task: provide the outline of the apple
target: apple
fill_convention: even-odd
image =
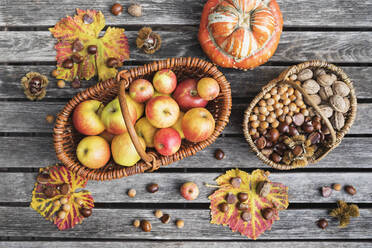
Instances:
[[[218,82],[214,79],[209,77],[205,77],[205,78],[200,79],[197,84],[197,91],[200,97],[208,101],[215,99],[219,94],[220,90],[220,88]]]
[[[215,121],[211,113],[207,109],[203,108],[194,108],[186,112],[182,120],[182,129],[184,133],[186,139],[192,142],[200,142],[206,140],[213,132],[215,128]]]
[[[136,111],[137,118],[135,119],[137,120],[141,118],[144,112],[145,107],[143,103],[139,103],[133,100],[130,96],[126,94],[125,97],[127,101],[127,103],[133,105]]]
[[[179,116],[179,112],[180,112],[178,104],[175,100],[168,96],[158,96],[153,98],[147,103],[145,108],[146,116],[148,120],[154,127],[159,128],[165,128],[170,127],[176,123]]]
[[[203,99],[198,95],[197,88],[197,81],[194,79],[187,79],[180,83],[179,83],[176,89],[173,94],[173,97],[179,105],[182,111],[186,112],[188,110],[192,108],[199,107],[204,107],[207,105],[208,101]]]
[[[172,93],[175,89],[177,85],[177,80],[176,76],[172,70],[168,69],[163,69],[157,72],[156,72],[153,78],[153,83],[154,87],[157,91],[161,93],[168,94]]]
[[[184,114],[183,112],[180,112],[179,117],[177,120],[177,122],[171,127],[174,128],[180,135],[181,139],[184,139],[185,138],[184,134],[182,130],[182,121]]]
[[[104,131],[103,132],[99,134],[99,136],[104,138],[108,143],[112,143],[111,142],[115,135],[110,133],[106,130]]]
[[[112,155],[115,162],[120,165],[125,166],[131,166],[137,163],[141,158],[137,152],[128,133],[127,132],[122,134],[121,134],[114,137],[111,144]],[[141,146],[142,144],[143,149],[146,149],[146,145],[144,139],[140,137],[137,138],[139,139]]]
[[[142,117],[141,119],[136,122],[135,127],[136,133],[145,140],[146,146],[147,147],[154,147],[154,138],[155,134],[158,129],[151,125],[151,124],[147,119],[146,117]]]
[[[118,97],[116,97],[116,98],[106,105],[102,111],[101,115],[101,119],[106,128],[107,131],[113,134],[121,134],[128,131],[127,130],[122,114]],[[136,109],[132,102],[128,101],[127,100],[127,104],[130,116],[132,120],[133,126],[135,122],[137,117]],[[129,96],[128,99],[130,98]]]
[[[80,162],[85,166],[92,169],[97,169],[102,167],[106,165],[110,158],[110,147],[107,141],[103,138],[99,136],[87,136],[80,141],[77,147],[76,152],[77,157]]]
[[[187,182],[183,184],[180,189],[181,195],[187,200],[195,200],[199,195],[199,189],[196,183],[192,182]]]
[[[104,106],[100,101],[94,100],[86,100],[88,101],[81,102],[74,110],[72,118],[73,124],[77,131],[85,135],[97,135],[104,131],[105,127],[99,116],[99,115],[102,110]]]
[[[156,151],[160,153],[161,155],[168,156],[172,155],[178,151],[181,145],[181,138],[179,134],[175,129],[171,128],[162,128],[157,131],[154,137],[154,143]]]
[[[137,79],[130,84],[129,90],[129,94],[132,99],[137,102],[140,103],[146,102],[148,100],[152,97],[154,93],[154,89],[152,84],[148,80],[142,79]]]
[[[155,98],[157,96],[171,96],[171,94],[167,94],[161,93],[157,91],[155,91],[152,97],[153,98]]]

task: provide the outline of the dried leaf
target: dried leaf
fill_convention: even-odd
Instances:
[[[125,29],[108,27],[103,37],[100,37],[100,33],[105,26],[105,19],[102,13],[94,10],[83,10],[77,9],[77,14],[73,17],[68,16],[60,20],[54,27],[49,29],[53,36],[59,40],[55,47],[57,53],[56,57],[57,63],[57,79],[63,79],[67,81],[71,81],[76,78],[89,80],[98,73],[99,80],[103,81],[115,76],[117,72],[117,68],[110,68],[105,65],[108,58],[115,58],[122,62],[129,58],[129,47],[127,38],[124,33]],[[72,45],[77,39],[83,44],[84,49],[78,52],[83,57],[83,61],[79,64],[74,63],[72,69],[66,69],[61,64],[67,59],[71,59],[73,54]],[[88,54],[87,49],[89,45],[97,45],[97,53],[94,55]],[[93,22],[89,24],[84,23],[84,15],[88,15],[93,18]]]
[[[286,209],[289,205],[288,200],[288,187],[280,183],[271,182],[263,170],[255,170],[250,174],[238,169],[234,169],[228,171],[216,179],[217,184],[221,187],[208,197],[211,201],[210,207],[211,211],[211,223],[213,224],[228,225],[233,232],[237,231],[250,238],[255,239],[266,230],[270,229],[274,221],[279,219],[278,211]],[[229,204],[229,210],[223,213],[219,209],[219,204],[226,202],[226,194],[231,193],[237,195],[241,192],[248,193],[248,199],[246,202],[250,208],[248,210],[251,215],[251,221],[245,222],[241,217],[242,211],[238,210],[236,204]],[[266,181],[272,185],[269,193],[266,197],[260,197],[256,191],[257,186],[261,181]],[[272,219],[267,220],[263,218],[261,210],[267,208],[273,208],[274,214]],[[230,184],[231,178],[240,177],[241,181],[240,187],[235,188]]]
[[[89,191],[83,190],[76,193],[76,189],[85,188],[87,181],[86,179],[73,173],[63,166],[56,165],[44,168],[40,168],[39,174],[45,173],[50,175],[49,183],[43,184],[36,182],[35,187],[32,193],[32,200],[30,207],[32,208],[48,220],[53,221],[59,230],[63,230],[72,228],[77,224],[83,222],[84,217],[80,212],[81,207],[94,208],[94,201]],[[57,213],[61,210],[61,206],[54,205],[54,202],[61,199],[62,197],[66,197],[68,199],[68,203],[71,207],[63,219],[57,217]],[[70,192],[63,196],[57,187],[65,183],[68,184],[70,188]],[[56,190],[57,194],[53,197],[49,198],[45,195],[44,190],[46,187],[50,187]],[[77,197],[80,199],[81,205],[76,202]]]

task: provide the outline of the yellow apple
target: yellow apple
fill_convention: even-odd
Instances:
[[[182,112],[180,112],[177,122],[171,127],[174,128],[180,135],[181,139],[184,139],[185,138],[182,128],[182,119],[184,115],[184,113]]]
[[[73,124],[77,131],[85,135],[97,135],[104,131],[105,127],[100,118],[99,115],[103,108],[103,104],[99,101],[95,100],[88,100],[80,103],[74,110],[72,120],[73,120]]]
[[[171,94],[159,93],[161,92],[155,91],[152,97],[153,98],[157,97],[158,96],[171,96]]]
[[[77,147],[76,152],[77,157],[80,162],[85,166],[92,169],[97,169],[102,167],[106,165],[110,158],[110,147],[107,141],[103,138],[99,136],[87,136],[80,141]]]
[[[131,166],[135,164],[141,159],[134,146],[129,135],[130,134],[126,132],[126,133],[121,134],[114,137],[111,144],[112,155],[115,162],[120,165],[125,166]],[[145,139],[138,137],[139,140],[144,150],[145,149],[146,149]]]
[[[150,122],[148,121],[146,117],[142,117],[141,119],[136,122],[135,127],[136,132],[140,137],[144,138],[146,145],[146,147],[154,147],[154,137],[157,130],[158,129],[153,126],[152,126]]]
[[[200,142],[205,140],[209,138],[214,131],[215,127],[215,121],[211,113],[207,109],[203,108],[193,108],[186,112],[182,120],[182,129],[184,133],[186,139],[192,142]]]
[[[145,107],[144,104],[140,103],[137,102],[133,100],[130,96],[126,94],[125,96],[127,101],[128,105],[133,105],[136,111],[137,116],[136,120],[140,119],[142,116],[144,112]]]
[[[101,115],[101,119],[105,126],[107,131],[113,134],[120,134],[128,131],[127,130],[122,114],[118,97],[116,97],[116,98],[106,105],[102,111]],[[135,105],[130,101],[128,101],[127,104],[129,112],[133,125],[134,125],[137,118],[137,115]]]
[[[154,127],[160,128],[164,128],[173,126],[176,122],[178,118],[180,110],[178,105],[176,101],[172,98],[168,96],[158,96],[151,99],[146,105],[145,113],[148,120]]]

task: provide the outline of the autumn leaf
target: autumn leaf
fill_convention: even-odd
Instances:
[[[80,213],[80,209],[85,208],[92,209],[94,206],[94,201],[89,191],[83,190],[77,192],[78,189],[85,188],[87,181],[86,179],[70,171],[64,166],[56,165],[39,169],[39,176],[47,175],[48,179],[47,183],[40,183],[39,180],[35,183],[35,187],[32,193],[32,200],[30,206],[32,208],[48,220],[53,222],[57,226],[59,230],[63,230],[72,228],[77,224],[83,222],[84,216]],[[63,198],[67,198],[67,204],[71,206],[67,212],[64,218],[58,218],[58,212],[61,211],[62,205],[55,203],[59,201]],[[64,195],[61,191],[60,186],[67,183],[69,191]],[[47,188],[56,193],[53,196],[47,197],[45,191]]]
[[[268,229],[269,231],[275,220],[279,220],[279,210],[285,210],[288,206],[288,187],[280,183],[271,182],[263,170],[255,170],[250,174],[238,169],[234,169],[228,171],[216,179],[219,189],[209,196],[211,213],[211,223],[220,225],[229,226],[233,232],[237,231],[250,238],[255,239]],[[242,220],[242,211],[238,209],[239,200],[229,205],[227,212],[222,212],[219,205],[227,202],[226,198],[229,193],[234,195],[237,197],[240,192],[248,194],[247,200],[243,202],[247,205],[247,209],[243,211],[250,213],[250,220],[246,221]],[[270,185],[270,190],[266,196],[260,196],[257,192],[257,185],[261,182],[266,182]],[[262,209],[271,208],[273,212],[273,218],[265,219],[262,214]],[[241,182],[239,187],[234,188],[230,181],[234,178],[240,178]]]
[[[107,67],[106,62],[109,58],[114,58],[118,60],[119,65],[125,60],[129,59],[129,47],[127,38],[124,33],[125,29],[108,27],[102,38],[100,35],[105,26],[105,19],[103,14],[94,10],[83,10],[77,9],[77,14],[73,17],[68,16],[60,20],[54,27],[49,30],[58,41],[55,47],[57,53],[56,57],[57,63],[57,79],[63,79],[67,81],[71,81],[76,78],[89,80],[98,73],[100,82],[106,80],[115,76],[117,72],[117,68],[111,68]],[[81,63],[73,63],[73,67],[69,69],[63,67],[63,62],[72,58],[77,55],[81,58]],[[87,52],[87,47],[91,45],[97,46],[97,53],[93,55]],[[73,50],[73,44],[77,41],[83,45],[80,51]],[[85,20],[90,17],[90,20]]]

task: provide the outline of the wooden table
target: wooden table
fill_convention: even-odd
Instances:
[[[126,14],[116,17],[108,12],[114,2],[99,0],[16,0],[0,0],[0,148],[0,247],[109,247],[244,247],[372,247],[372,162],[372,98],[372,1],[340,0],[318,1],[313,0],[279,1],[284,18],[284,31],[277,51],[267,64],[248,72],[221,68],[232,85],[233,105],[230,123],[216,143],[195,156],[161,169],[153,174],[148,173],[110,182],[89,182],[87,187],[93,194],[96,204],[93,215],[72,230],[60,231],[29,207],[33,186],[38,169],[57,162],[52,142],[52,125],[44,121],[47,114],[55,115],[73,95],[80,91],[69,87],[58,89],[50,74],[55,67],[54,39],[47,29],[66,15],[73,15],[75,8],[103,10],[107,24],[126,28],[131,48],[131,60],[125,63],[126,68],[169,57],[190,56],[205,58],[197,40],[198,25],[204,1],[186,0],[141,0],[145,16],[136,19]],[[243,137],[241,127],[243,111],[260,88],[288,66],[312,59],[320,59],[332,62],[342,67],[354,82],[358,98],[358,112],[356,121],[340,146],[321,162],[303,169],[284,172],[273,170],[258,160],[249,148]],[[250,172],[258,167],[272,171],[271,178],[290,186],[290,206],[288,210],[280,213],[281,220],[255,242],[229,230],[229,228],[210,224],[208,195],[214,190],[204,187],[203,183],[214,183],[213,179],[228,169],[237,167]],[[328,212],[339,198],[357,204],[361,207],[361,217],[353,220],[347,229],[338,229],[336,220],[329,218],[330,224],[326,230],[319,229],[315,223],[319,218],[328,217]],[[29,71],[37,71],[48,75],[50,80],[47,95],[42,101],[32,102],[26,99],[21,89],[20,78]],[[152,56],[146,55],[136,49],[134,42],[138,29],[146,24],[155,27],[163,39],[163,48]],[[334,192],[330,198],[322,198],[318,188],[335,182],[354,185],[359,192],[352,197],[342,192]],[[200,197],[192,202],[187,202],[180,197],[178,188],[184,181],[196,181],[201,189]],[[154,209],[161,209],[172,216],[173,220],[180,218],[185,219],[185,228],[177,229],[173,223],[164,225],[153,216]],[[147,218],[153,223],[153,232],[146,233],[132,227],[131,223],[134,218]],[[145,185],[150,182],[159,183],[161,190],[155,194],[145,193]],[[217,148],[223,149],[227,155],[223,161],[213,159],[213,151]],[[138,190],[135,199],[128,199],[126,191],[132,187]],[[93,80],[82,84],[85,89],[97,82]],[[127,8],[129,1],[121,1]]]

